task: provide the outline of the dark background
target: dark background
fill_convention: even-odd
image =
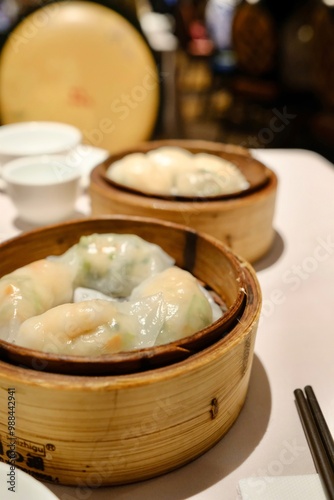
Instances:
[[[173,76],[177,98],[174,137],[206,139],[240,144],[250,147],[285,148],[304,148],[316,151],[334,163],[334,8],[327,5],[325,0],[256,0],[240,1],[226,0],[232,7],[228,18],[224,20],[218,16],[213,30],[207,18],[208,4],[215,0],[122,0],[104,0],[103,3],[123,13],[138,25],[138,9],[144,5],[159,13],[167,14],[172,21],[179,46],[176,55],[176,70]],[[45,2],[31,0],[1,1],[0,34],[0,50],[13,26],[33,8],[41,7]],[[214,30],[226,30],[231,29],[231,42],[222,47],[215,41]],[[165,131],[159,125],[154,135],[164,138]],[[162,112],[169,104],[165,102],[162,106]]]

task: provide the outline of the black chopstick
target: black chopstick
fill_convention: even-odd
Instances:
[[[307,385],[304,389],[308,403],[312,412],[312,414],[318,429],[318,431],[322,440],[334,473],[334,441],[317,399],[312,387]]]
[[[296,399],[296,404],[303,427],[313,459],[315,465],[323,485],[326,495],[329,500],[334,500],[334,473],[333,464],[328,454],[315,419],[317,419],[318,415],[314,416],[310,405],[306,399],[302,389],[296,389],[294,392]],[[310,390],[306,391],[310,394]]]

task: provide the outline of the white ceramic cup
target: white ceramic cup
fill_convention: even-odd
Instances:
[[[77,128],[68,124],[58,122],[37,121],[33,122],[21,122],[0,126],[0,165],[20,157],[29,156],[59,154],[65,154],[76,148],[82,141],[82,132]]]
[[[24,157],[6,163],[2,169],[2,175],[7,193],[12,200],[18,212],[20,218],[35,225],[51,224],[68,218],[74,211],[79,189],[82,169],[69,166],[65,155]]]

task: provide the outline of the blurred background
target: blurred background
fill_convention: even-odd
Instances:
[[[102,3],[120,12],[131,20],[143,33],[156,56],[160,68],[163,90],[160,114],[153,138],[174,137],[222,141],[254,148],[303,148],[315,151],[334,162],[334,0],[104,0]],[[40,0],[2,0],[0,4],[0,42],[2,47],[14,26],[31,11],[46,4]]]

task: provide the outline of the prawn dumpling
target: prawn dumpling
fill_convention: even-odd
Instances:
[[[177,267],[172,267],[146,280],[133,290],[130,300],[139,299],[161,292],[166,306],[165,320],[156,341],[156,345],[165,344],[190,335],[204,328],[212,323],[213,319],[212,309],[208,299],[202,291],[195,277],[188,272]]]
[[[75,287],[93,288],[107,295],[118,297],[127,297],[136,286],[148,277],[174,265],[174,260],[156,244],[150,243],[135,235],[119,234],[94,234],[81,237],[79,242],[62,255],[51,259],[66,263],[75,270]]]
[[[55,354],[70,354],[75,352],[74,345],[82,338],[86,338],[86,354],[94,355],[97,349],[100,354],[120,350],[122,342],[119,333],[118,323],[114,320],[117,310],[113,302],[96,299],[94,300],[65,304],[52,308],[40,315],[29,318],[21,325],[14,343],[25,347]]]
[[[54,262],[43,259],[17,269],[11,273],[0,278],[0,336],[3,340],[12,341],[20,324],[28,318],[40,314],[53,307],[71,301],[73,296],[73,282],[74,278],[73,271],[66,265],[60,262]]]
[[[38,316],[32,317],[23,322],[15,339],[15,343],[25,347],[59,355],[97,356],[140,348],[153,346],[160,331],[165,318],[165,309],[161,293],[138,301],[128,302],[114,302],[98,299],[88,300],[77,303],[64,304],[53,308]]]

